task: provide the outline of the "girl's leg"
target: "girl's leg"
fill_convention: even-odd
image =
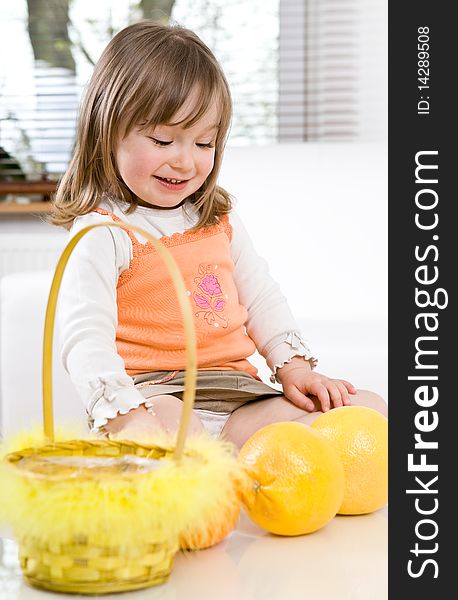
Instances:
[[[148,404],[152,404],[152,408],[148,408],[148,412],[157,418],[163,431],[169,434],[173,434],[177,432],[180,424],[183,407],[183,402],[174,396],[168,395],[160,395],[148,399]],[[188,430],[188,435],[194,435],[202,432],[204,428],[202,423],[198,417],[193,413],[190,420]]]
[[[296,406],[284,397],[279,396],[270,399],[258,401],[246,404],[232,413],[225,426],[221,435],[239,448],[259,429],[269,424],[282,421],[297,421],[309,425],[319,416],[324,413],[317,409],[312,412],[308,412]],[[378,394],[365,390],[357,390],[357,394],[350,396],[352,405],[370,407],[387,416],[387,404]],[[316,408],[319,404],[315,400]]]
[[[134,409],[125,415],[119,415],[108,423],[103,429],[108,433],[117,434],[118,438],[124,436],[128,439],[144,439],[162,433],[173,434],[178,431],[183,405],[182,401],[175,397],[170,395],[160,395],[148,399],[147,401],[151,408],[146,409],[144,405],[140,405],[137,409]],[[194,414],[192,414],[187,435],[192,435],[202,432],[203,426],[199,418]]]

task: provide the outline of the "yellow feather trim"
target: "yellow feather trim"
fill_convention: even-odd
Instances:
[[[117,546],[127,548],[136,546],[139,539],[152,541],[175,538],[182,532],[206,527],[218,510],[223,510],[235,500],[234,487],[240,485],[245,475],[237,460],[231,444],[202,435],[187,439],[185,457],[178,463],[171,459],[160,459],[158,468],[151,472],[129,476],[53,479],[29,476],[22,470],[2,461],[0,468],[0,518],[12,527],[18,539],[29,537],[45,540],[49,543],[70,543],[84,535],[88,544]],[[39,448],[43,440],[34,434],[26,434],[5,444],[3,451],[27,447],[23,443],[28,440],[29,446]],[[162,444],[155,439],[154,444],[173,449],[169,440]]]
[[[18,451],[24,448],[39,448],[47,443],[43,430],[43,425],[38,425],[26,431],[20,431],[0,442],[0,458],[3,459],[6,454]],[[56,427],[54,439],[57,442],[76,439],[96,439],[94,436],[81,428],[77,428],[73,425],[61,425]]]

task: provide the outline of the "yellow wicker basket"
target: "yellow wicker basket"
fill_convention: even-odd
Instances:
[[[25,581],[36,587],[61,592],[85,594],[100,594],[139,589],[163,582],[171,572],[174,556],[179,547],[179,535],[193,522],[202,524],[208,507],[202,499],[212,497],[215,507],[226,497],[235,478],[227,472],[237,464],[229,447],[222,442],[207,439],[193,445],[186,435],[194,402],[196,373],[196,345],[193,318],[183,279],[171,255],[160,242],[149,233],[138,227],[109,221],[84,228],[67,245],[56,268],[49,296],[45,322],[43,354],[43,412],[45,441],[40,445],[10,452],[3,459],[1,487],[9,490],[2,502],[11,506],[5,512],[18,538],[21,565]],[[164,259],[174,283],[184,322],[187,362],[182,416],[176,439],[142,444],[125,440],[75,439],[55,441],[52,402],[52,342],[58,292],[66,264],[78,241],[92,229],[103,226],[131,229],[149,240]]]

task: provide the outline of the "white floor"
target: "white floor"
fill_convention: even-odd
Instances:
[[[168,582],[160,586],[120,595],[108,595],[104,598],[142,600],[356,600],[384,600],[388,597],[387,582],[387,507],[372,514],[354,517],[336,516],[327,526],[312,534],[291,538],[284,538],[268,534],[254,525],[246,516],[242,515],[238,528],[225,540],[213,548],[203,551],[177,555],[172,573]],[[0,600],[44,600],[48,598],[62,598],[62,595],[32,589],[22,581],[16,558],[16,543],[3,538],[3,559],[0,551]]]

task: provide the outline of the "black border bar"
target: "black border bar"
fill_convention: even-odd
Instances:
[[[457,26],[451,15],[451,4],[421,0],[406,2],[391,0],[389,4],[389,357],[389,467],[389,598],[393,600],[408,598],[434,600],[456,596],[454,564],[456,552],[455,536],[458,513],[457,488],[458,425],[456,417],[458,398],[458,379],[456,302],[452,290],[457,277],[458,205],[455,177],[458,172],[458,131],[456,115],[458,108],[456,50]]]

